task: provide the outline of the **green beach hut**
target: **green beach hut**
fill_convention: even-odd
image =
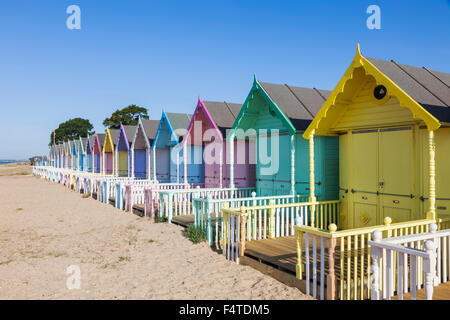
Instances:
[[[228,136],[229,141],[236,139],[255,139],[254,156],[249,157],[256,162],[256,186],[258,196],[267,196],[297,194],[310,194],[310,164],[309,142],[302,137],[302,133],[308,126],[329,95],[330,91],[311,88],[306,88],[260,82],[255,77],[251,90]],[[314,137],[314,164],[315,181],[314,190],[316,196],[320,201],[337,199],[339,194],[338,174],[339,170],[339,145],[337,137]],[[231,150],[229,159],[230,165],[230,186],[234,185],[234,173],[235,161],[234,150]]]

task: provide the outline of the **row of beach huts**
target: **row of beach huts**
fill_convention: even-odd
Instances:
[[[433,298],[433,293],[448,285],[450,278],[450,224],[450,74],[363,56],[358,46],[353,60],[333,91],[260,82],[255,78],[244,104],[199,100],[193,114],[163,112],[159,120],[139,120],[137,126],[124,126],[51,146],[48,164],[34,167],[34,174],[59,183],[123,210],[185,226],[192,224],[205,230],[210,244],[223,252],[227,259],[254,267],[319,299],[378,299]]]

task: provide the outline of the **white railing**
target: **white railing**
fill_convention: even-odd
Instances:
[[[410,293],[411,299],[415,300],[417,297],[417,290],[424,289],[426,299],[431,301],[433,294],[433,287],[441,283],[449,281],[450,274],[448,269],[450,265],[450,257],[449,253],[450,245],[450,229],[437,231],[437,225],[433,223],[429,225],[429,232],[396,237],[383,240],[380,231],[375,231],[372,236],[373,240],[368,242],[371,247],[372,269],[371,297],[373,300],[390,299],[396,294],[400,300],[404,299],[406,293]]]

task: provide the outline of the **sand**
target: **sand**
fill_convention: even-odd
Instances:
[[[154,223],[149,220],[82,196],[59,185],[34,177],[16,173],[26,172],[24,166],[0,168],[0,288],[0,299],[310,299],[297,289],[289,287],[249,267],[235,264],[214,251],[205,243],[195,245],[182,235],[183,228],[172,224]],[[80,289],[67,289],[67,278],[73,279],[73,274],[67,274],[67,268],[73,265],[80,269]]]

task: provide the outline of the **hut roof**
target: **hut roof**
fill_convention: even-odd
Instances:
[[[134,134],[136,130],[137,126],[131,125],[123,125],[123,126],[125,133],[127,139],[129,144],[131,145]]]
[[[117,142],[117,140],[119,133],[120,130],[118,129],[109,129],[110,134],[112,141],[112,142],[114,145],[115,146]]]
[[[242,107],[242,104],[238,104],[226,102],[221,102],[203,101],[206,108],[217,126],[224,135],[226,130],[232,128],[235,121]]]
[[[101,148],[104,144],[105,138],[106,138],[106,134],[102,133],[98,133],[97,135],[99,140],[100,146]]]
[[[297,130],[305,130],[326,100],[326,98],[330,95],[331,91],[313,88],[307,88],[292,86],[286,84],[282,85],[263,82],[258,82],[271,99],[281,110],[292,123]]]
[[[87,138],[85,138],[81,137],[81,141],[83,148],[84,152],[86,152],[87,146]]]
[[[145,119],[141,120],[148,140],[150,141],[150,144],[152,144],[155,138],[158,128],[160,120],[148,120]]]
[[[95,133],[91,135],[89,135],[88,139],[90,148],[92,149],[94,145],[95,139]]]
[[[192,114],[176,113],[166,113],[166,115],[170,122],[170,124],[175,132],[174,132],[177,136],[178,140],[179,138],[184,136],[184,134],[180,134],[177,129],[187,129],[190,123],[192,118]]]
[[[389,78],[412,98],[436,118],[442,122],[450,122],[450,73],[446,73],[430,70],[424,67],[420,68],[418,67],[401,64],[393,60],[387,61],[374,58],[366,58],[379,70]]]

